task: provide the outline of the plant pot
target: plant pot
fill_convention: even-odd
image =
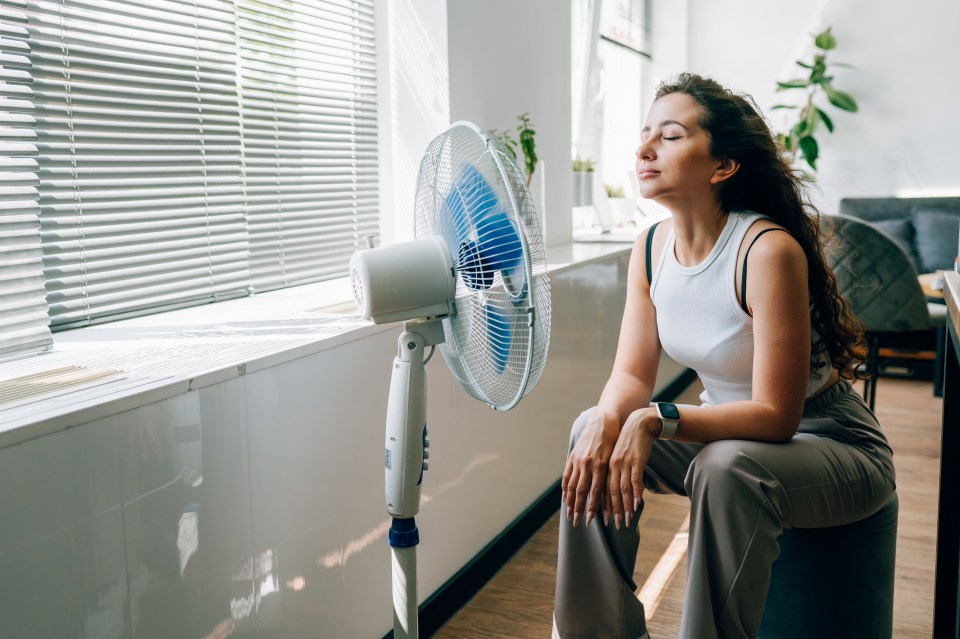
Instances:
[[[634,223],[634,215],[636,207],[633,201],[623,197],[612,197],[607,199],[611,210],[611,217],[615,226],[626,226]]]
[[[574,171],[573,178],[574,193],[573,202],[573,206],[593,206],[593,179],[594,173],[591,171]]]

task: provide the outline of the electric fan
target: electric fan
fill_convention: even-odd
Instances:
[[[538,383],[547,357],[551,308],[544,247],[536,211],[521,172],[501,140],[468,122],[457,122],[430,143],[421,162],[415,200],[415,239],[409,242],[356,251],[350,265],[355,300],[362,315],[375,323],[405,321],[393,367],[388,401],[384,458],[387,508],[393,519],[388,539],[392,550],[394,635],[398,639],[417,638],[416,546],[420,540],[414,517],[419,511],[422,479],[429,460],[425,400],[425,366],[437,346],[465,392],[498,410],[509,410]]]

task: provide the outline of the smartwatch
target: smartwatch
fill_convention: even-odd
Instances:
[[[680,418],[680,414],[676,405],[672,403],[662,402],[657,402],[655,406],[662,425],[662,429],[658,439],[669,440],[675,436],[679,425]]]

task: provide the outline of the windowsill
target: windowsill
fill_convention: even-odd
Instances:
[[[654,224],[669,217],[669,213],[657,205],[648,202],[644,204],[643,214],[637,215],[626,221],[615,225],[605,231],[596,223],[583,227],[575,227],[572,234],[574,243],[584,242],[595,243],[633,243],[642,232]],[[575,220],[579,217],[580,222],[589,224],[591,219],[595,222],[597,216],[592,207],[578,207],[573,210],[579,211],[579,216],[575,216]]]
[[[343,278],[222,302],[56,333],[52,350],[0,363],[0,386],[15,381],[29,395],[27,376],[62,368],[87,380],[59,389],[0,404],[0,448],[18,443],[281,364],[384,331],[397,329],[394,324],[374,325],[352,314],[350,280]],[[631,238],[622,241],[574,242],[547,249],[548,271],[551,275],[630,250]]]
[[[599,227],[575,230],[573,233],[573,240],[578,243],[627,243],[632,244],[646,227],[628,226],[630,227],[616,227],[608,231],[603,231]]]

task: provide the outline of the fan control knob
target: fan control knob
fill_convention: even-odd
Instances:
[[[425,449],[423,453],[423,458],[425,459],[429,459],[429,451]]]
[[[429,469],[429,462],[425,460],[422,465],[422,469],[425,471]]]

